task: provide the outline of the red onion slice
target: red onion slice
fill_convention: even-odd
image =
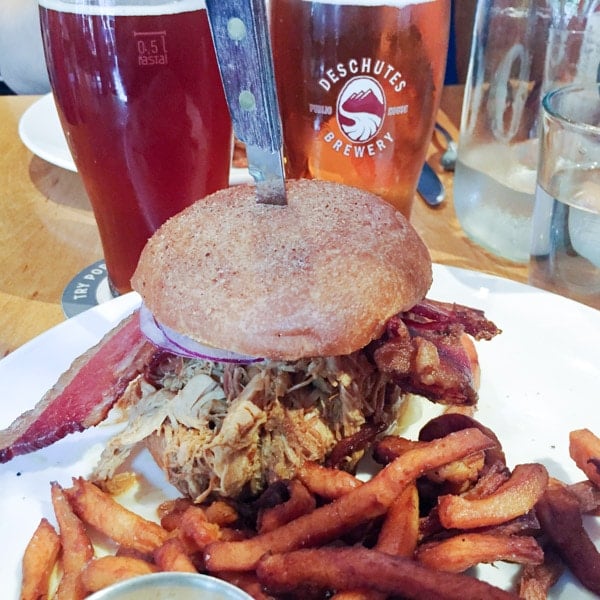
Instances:
[[[264,361],[263,358],[245,355],[230,351],[204,345],[160,323],[143,303],[140,308],[140,327],[145,336],[154,344],[174,354],[190,358],[209,360],[217,362],[238,363],[245,364]]]

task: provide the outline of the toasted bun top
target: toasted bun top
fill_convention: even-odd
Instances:
[[[405,218],[377,196],[361,190],[323,181],[297,180],[287,182],[288,206],[276,206],[257,203],[253,185],[241,185],[222,190],[197,202],[164,224],[150,239],[142,253],[132,284],[157,319],[165,325],[204,344],[245,354],[279,360],[295,360],[303,357],[341,355],[353,352],[381,335],[389,317],[411,307],[423,298],[431,283],[431,261],[425,245]]]

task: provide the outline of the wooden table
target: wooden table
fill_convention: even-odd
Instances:
[[[0,96],[0,358],[65,318],[60,305],[63,289],[76,273],[102,257],[98,233],[88,200],[78,175],[53,165],[34,155],[22,144],[18,134],[19,118],[37,98],[32,96]],[[441,145],[431,144],[429,162],[439,171],[448,191],[448,200],[438,209],[428,208],[420,199],[416,199],[412,221],[428,246],[435,262],[487,272],[520,281],[527,281],[526,266],[501,259],[488,253],[465,237],[455,217],[452,200],[452,175],[444,172],[438,167]],[[444,93],[439,121],[456,135],[461,107],[462,87],[447,87]]]

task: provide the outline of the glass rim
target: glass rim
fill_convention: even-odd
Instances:
[[[157,588],[162,591],[177,590],[194,593],[194,596],[211,597],[215,595],[223,599],[227,598],[231,600],[252,600],[250,596],[242,589],[222,579],[203,573],[190,573],[171,571],[157,572],[119,581],[107,587],[100,590],[89,596],[90,600],[116,600],[127,594],[127,597],[133,595],[137,598],[143,594],[147,595],[150,590]]]
[[[205,0],[37,0],[38,7],[59,12],[89,15],[124,16],[150,16],[194,11],[206,9]]]
[[[546,92],[543,97],[542,102],[543,109],[547,115],[571,128],[587,133],[600,136],[600,118],[596,124],[577,119],[567,114],[553,103],[567,94],[571,94],[575,92],[582,92],[587,95],[593,95],[596,91],[598,113],[600,114],[600,82],[591,82],[585,83],[579,82],[553,88]]]

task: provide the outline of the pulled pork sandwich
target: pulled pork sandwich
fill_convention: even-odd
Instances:
[[[144,302],[138,312],[117,330],[81,359],[75,373],[65,376],[33,412],[36,419],[57,406],[73,381],[86,376],[81,367],[105,353],[118,380],[102,398],[103,411],[94,410],[95,418],[74,417],[72,432],[102,419],[118,395],[128,418],[123,430],[109,442],[95,471],[96,480],[111,478],[137,444],[144,443],[179,491],[199,501],[211,493],[231,497],[257,493],[274,480],[290,478],[301,463],[310,459],[352,469],[361,452],[378,434],[395,432],[406,394],[416,393],[441,403],[473,405],[477,400],[477,357],[468,335],[488,339],[499,331],[478,310],[425,300],[432,278],[429,253],[414,229],[398,211],[371,193],[332,183],[301,180],[288,182],[288,206],[257,204],[253,186],[236,186],[208,196],[169,220],[147,243],[131,283]],[[0,436],[0,460],[44,445],[25,440],[37,428],[16,422]],[[113,352],[127,344],[131,351]],[[130,383],[123,396],[123,382]]]

